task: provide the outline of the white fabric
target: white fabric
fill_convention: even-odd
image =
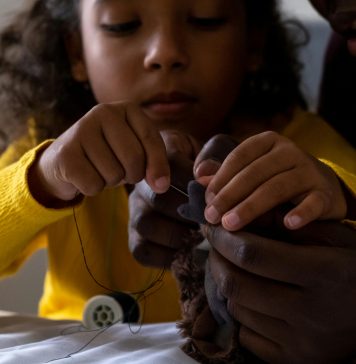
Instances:
[[[75,363],[115,364],[119,363],[142,364],[196,364],[197,362],[184,354],[180,347],[184,341],[179,335],[175,323],[166,323],[145,325],[141,327],[118,323],[106,329],[91,331],[85,330],[79,321],[61,321],[49,320],[33,317],[16,315],[14,316],[0,317],[0,363],[4,364]]]

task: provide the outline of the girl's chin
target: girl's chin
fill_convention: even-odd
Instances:
[[[352,56],[356,57],[356,38],[351,38],[347,40],[347,46],[349,51]]]

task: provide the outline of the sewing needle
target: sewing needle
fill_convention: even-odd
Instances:
[[[170,183],[170,187],[171,187],[180,193],[189,198],[189,195],[180,189],[175,186],[171,184]]]

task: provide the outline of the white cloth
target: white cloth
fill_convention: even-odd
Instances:
[[[197,362],[185,354],[179,347],[185,342],[179,335],[175,323],[148,324],[140,327],[136,325],[116,324],[106,329],[92,331],[88,331],[77,321],[59,321],[27,316],[16,315],[0,317],[0,364],[28,364],[51,363],[57,364],[72,363],[82,363],[109,364],[113,363],[148,364],[196,364]]]

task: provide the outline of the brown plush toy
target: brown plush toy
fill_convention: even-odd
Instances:
[[[182,336],[189,338],[183,349],[187,354],[202,363],[216,364],[221,363],[260,363],[261,361],[240,347],[238,340],[239,323],[233,320],[227,311],[226,300],[219,293],[215,283],[211,276],[208,261],[209,245],[206,241],[201,244],[199,239],[199,245],[194,244],[190,241],[178,254],[172,266],[172,270],[178,282],[181,294],[181,303],[183,319],[179,324]],[[179,206],[178,212],[185,218],[200,224],[207,224],[204,217],[205,199],[205,188],[196,181],[189,181],[188,186],[189,203]]]

